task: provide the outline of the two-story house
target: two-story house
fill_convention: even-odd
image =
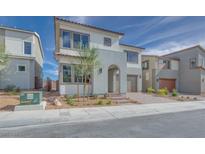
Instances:
[[[150,87],[154,88],[156,90],[160,88],[165,88],[165,87],[170,91],[174,90],[172,89],[177,89],[178,91],[179,81],[179,59],[175,58],[169,58],[152,55],[142,55],[142,70],[143,68],[142,79],[143,91],[145,91]]]
[[[43,54],[43,50],[41,45],[41,41],[39,35],[35,32],[20,29],[7,27],[2,27],[1,25],[0,30],[0,42],[1,46],[7,55],[8,55],[9,59],[8,63],[3,70],[0,71],[0,89],[4,89],[5,88],[9,85],[14,85],[19,88],[22,89],[37,89],[42,87],[42,75],[43,59],[44,55]]]
[[[81,48],[80,44],[87,47],[96,49],[98,54],[98,59],[100,62],[99,68],[93,70],[93,75],[92,73],[90,78],[89,85],[87,90],[91,94],[100,94],[113,93],[124,94],[128,91],[133,92],[137,91],[141,91],[142,87],[142,80],[141,57],[141,52],[145,49],[129,45],[120,44],[120,39],[125,35],[120,32],[116,32],[109,30],[89,25],[74,22],[64,19],[59,18],[55,18],[55,36],[56,46],[55,57],[59,64],[59,88],[60,94],[75,95],[79,84],[79,89],[81,96],[83,92],[83,82],[88,82],[81,79],[80,81],[76,79],[75,67],[73,66],[78,64],[79,50]]]
[[[178,88],[179,92],[189,93],[196,94],[204,94],[205,92],[205,49],[199,45],[192,47],[175,52],[165,55],[162,57],[171,58],[175,58],[179,59],[179,83]]]

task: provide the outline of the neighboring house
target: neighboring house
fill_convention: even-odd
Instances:
[[[98,53],[98,58],[100,62],[100,67],[93,70],[93,74],[89,76],[90,81],[85,81],[90,83],[87,90],[91,94],[96,94],[117,93],[124,94],[128,91],[132,92],[141,91],[142,87],[142,80],[141,57],[141,52],[145,49],[129,45],[121,44],[119,43],[124,34],[122,33],[104,29],[93,26],[82,24],[59,18],[55,18],[55,32],[56,48],[55,57],[59,64],[59,88],[60,94],[64,94],[73,95],[77,93],[77,85],[79,84],[80,91],[81,96],[83,92],[83,80],[80,76],[81,82],[77,83],[75,71],[73,66],[79,63],[78,59],[80,48],[79,43],[90,48],[96,48]]]
[[[142,55],[142,67],[143,71],[142,76],[143,81],[142,82],[143,87],[143,91],[145,91],[150,87],[154,88],[155,90],[166,87],[169,91],[172,91],[174,89],[178,89],[179,77],[179,60],[176,58],[167,58],[158,56],[150,55]]]
[[[204,94],[205,92],[205,49],[202,47],[198,45],[193,47],[192,47],[182,50],[169,54],[162,56],[164,57],[171,58],[175,58],[179,59],[179,84],[178,88],[179,92],[189,93],[196,94]]]
[[[22,89],[37,89],[42,87],[42,78],[43,54],[43,50],[41,45],[41,41],[39,35],[35,32],[19,29],[7,27],[4,27],[0,26],[0,42],[3,46],[5,50],[5,53],[9,55],[9,60],[8,64],[4,69],[0,71],[0,89],[4,89],[5,88],[9,85],[14,85],[19,88]]]

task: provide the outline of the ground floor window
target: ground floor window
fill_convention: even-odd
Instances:
[[[63,82],[76,83],[90,83],[91,79],[91,75],[89,75],[83,76],[83,75],[79,68],[78,67],[77,68],[75,64],[71,65],[65,65],[67,64],[63,65],[62,70],[63,68]]]
[[[71,66],[69,65],[63,65],[63,82],[71,82]]]

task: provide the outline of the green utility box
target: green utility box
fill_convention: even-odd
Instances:
[[[33,104],[40,104],[42,101],[42,92],[40,91],[23,91],[25,92],[21,92],[20,99],[20,105]]]

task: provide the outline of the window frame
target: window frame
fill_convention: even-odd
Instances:
[[[149,61],[147,60],[145,61],[143,61],[142,64],[142,69],[144,70],[148,70],[149,68]],[[144,64],[145,63],[147,63],[147,67],[145,69]]]
[[[22,64],[18,64],[17,67],[17,72],[26,72],[27,69],[26,69],[26,65]],[[23,66],[25,69],[24,71],[20,71],[19,68],[19,66]]]
[[[112,39],[109,37],[104,37],[104,46],[109,47],[113,46],[112,45]],[[110,44],[108,46],[106,43],[106,39],[109,40],[110,40]]]
[[[71,49],[72,47],[72,32],[68,30],[62,29],[60,31],[61,44],[60,42],[61,46],[61,48],[66,49]],[[70,47],[64,47],[63,44],[63,32],[68,32],[69,34],[70,43]]]
[[[72,83],[72,65],[67,64],[63,64],[62,67],[62,76],[63,80],[62,78],[63,82],[64,83]],[[70,73],[71,71],[70,76],[70,81],[65,81],[64,78],[64,66],[69,67],[70,67]]]
[[[32,55],[33,46],[32,41],[30,41],[24,40],[23,43],[23,54],[26,55]],[[25,43],[30,43],[31,45],[31,53],[30,54],[26,54],[25,51]]]
[[[189,65],[190,69],[195,69],[197,66],[197,58],[195,57],[193,58],[189,58]],[[192,67],[192,63],[191,62],[194,58],[195,62],[195,67]]]
[[[63,49],[72,49],[79,50],[83,49],[82,46],[82,37],[83,35],[88,37],[88,46],[87,48],[91,47],[90,46],[90,34],[86,33],[83,33],[75,31],[68,30],[64,29],[60,29],[60,48]],[[70,34],[70,47],[66,48],[68,47],[63,47],[63,35],[62,35],[64,31],[67,32],[71,33]],[[79,34],[80,36],[80,48],[75,48],[74,45],[74,34]]]
[[[128,63],[139,64],[139,53],[137,52],[130,51],[126,51],[127,53],[127,61]],[[133,55],[133,53],[137,55],[137,58],[135,62],[133,61],[128,61],[128,53],[132,53]]]

